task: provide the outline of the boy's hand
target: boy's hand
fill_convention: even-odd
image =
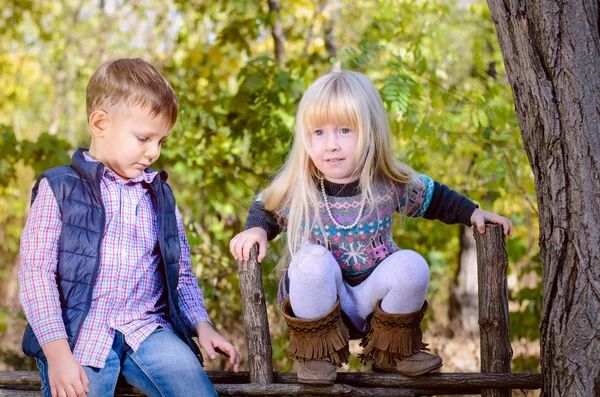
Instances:
[[[235,373],[239,372],[240,356],[238,352],[231,343],[230,343],[213,329],[210,323],[206,322],[199,322],[195,327],[199,342],[202,347],[210,358],[213,361],[216,357],[216,351],[217,351],[229,357],[229,360],[233,367]]]
[[[254,244],[258,243],[259,246],[258,259],[259,264],[263,260],[266,255],[267,243],[267,232],[263,229],[259,227],[254,227],[237,234],[230,242],[230,250],[234,258],[239,261],[241,260],[248,261],[250,258],[250,251]]]
[[[485,222],[488,221],[493,223],[498,224],[503,226],[504,235],[512,237],[512,225],[511,221],[507,218],[494,213],[477,208],[473,213],[470,219],[472,225],[476,226],[479,232],[482,234],[485,232]]]
[[[71,352],[66,339],[58,339],[44,344],[42,347],[48,362],[48,375],[52,397],[85,397],[89,390],[89,382],[84,370],[75,358]]]

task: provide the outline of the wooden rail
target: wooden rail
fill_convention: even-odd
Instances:
[[[429,374],[417,377],[408,377],[401,375],[371,373],[339,372],[336,387],[313,387],[298,385],[296,373],[272,373],[274,384],[250,383],[250,372],[235,373],[228,371],[208,371],[208,375],[220,395],[226,396],[231,395],[239,396],[246,395],[283,395],[287,394],[300,395],[310,394],[315,395],[335,395],[358,396],[366,395],[397,396],[411,395],[428,396],[442,394],[479,394],[484,387],[491,387],[503,389],[538,389],[540,385],[540,375],[532,373],[506,374],[454,373]],[[40,379],[36,371],[13,371],[11,372],[0,372],[0,397],[4,396],[39,395]],[[116,396],[144,396],[141,392],[123,382],[118,383]],[[410,394],[398,394],[407,389]],[[27,392],[31,394],[18,394]]]
[[[344,396],[353,397],[370,396],[391,397],[472,394],[480,394],[485,397],[509,397],[512,389],[540,389],[541,375],[528,372],[515,374],[510,373],[510,363],[512,355],[508,317],[507,257],[502,227],[495,225],[487,225],[485,234],[481,235],[474,229],[477,247],[479,290],[479,320],[481,335],[481,373],[437,373],[414,377],[390,374],[339,372],[335,386],[311,386],[298,384],[296,373],[273,373],[272,352],[260,264],[256,261],[257,249],[253,248],[250,261],[238,263],[244,318],[248,348],[248,372],[209,371],[208,375],[220,396]],[[0,372],[0,396],[20,397],[39,396],[40,379],[36,371]],[[140,391],[120,380],[115,396],[143,396]]]

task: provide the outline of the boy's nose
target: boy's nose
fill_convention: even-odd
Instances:
[[[154,161],[157,159],[160,153],[160,148],[158,147],[154,147],[154,146],[146,150],[145,154],[148,159],[153,162]]]

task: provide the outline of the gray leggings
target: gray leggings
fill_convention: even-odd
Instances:
[[[343,280],[340,267],[330,252],[320,245],[308,245],[297,253],[293,258],[288,269],[289,284],[289,295],[292,308],[297,317],[307,319],[319,317],[331,309],[339,296],[342,309],[359,329],[365,330],[367,316],[374,311],[377,301],[382,300],[382,310],[388,313],[401,314],[411,313],[419,310],[423,306],[429,283],[429,268],[424,258],[416,252],[409,250],[402,250],[394,253],[381,262],[366,280],[354,287],[349,285]]]

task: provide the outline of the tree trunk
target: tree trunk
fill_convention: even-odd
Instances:
[[[278,62],[279,67],[283,68],[287,60],[285,49],[285,34],[284,32],[280,14],[280,5],[279,0],[268,0],[269,12],[270,13],[274,14],[274,19],[273,23],[271,27],[271,33],[274,41],[275,53],[275,57]]]
[[[584,0],[577,2],[561,2],[537,0],[488,0],[515,100],[515,105],[525,147],[534,174],[539,210],[540,234],[540,252],[543,272],[544,296],[540,328],[541,334],[543,392],[548,396],[600,396],[600,193],[600,59],[599,0]]]
[[[478,288],[477,267],[477,252],[475,242],[471,228],[461,225],[460,228],[460,247],[458,268],[455,278],[451,287],[449,313],[449,328],[453,335],[460,335],[471,338],[479,338]]]
[[[335,35],[335,21],[339,20],[339,4],[335,4],[331,6],[328,1],[326,1],[327,5],[330,9],[330,14],[328,18],[324,21],[325,45],[329,58],[337,58],[337,47]],[[332,64],[331,72],[337,72],[341,70],[341,62],[342,61],[338,60]]]

